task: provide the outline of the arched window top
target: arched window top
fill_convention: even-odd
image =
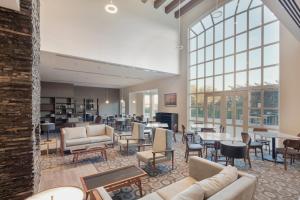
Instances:
[[[241,14],[247,15],[247,11],[252,11],[252,17],[258,18],[258,17],[262,16],[262,12],[265,14],[264,15],[264,21],[267,22],[273,21],[277,19],[273,13],[265,6],[264,7],[262,1],[260,0],[233,0],[228,2],[224,5],[211,12],[211,13],[203,17],[200,21],[193,25],[190,29],[191,33],[190,32],[190,37],[194,37],[202,33],[217,24],[227,20],[232,17]],[[259,8],[263,6],[263,10],[264,11],[259,11],[259,9],[255,9],[255,8]],[[258,14],[257,16],[254,14]]]

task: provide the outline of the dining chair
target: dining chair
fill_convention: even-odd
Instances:
[[[205,150],[206,159],[208,154],[208,149],[211,148],[209,149],[214,149],[215,147],[215,141],[204,141],[202,142]],[[214,128],[202,128],[201,127],[200,132],[207,133],[214,133],[216,132]]]
[[[290,157],[290,164],[292,164],[294,159],[298,156],[300,156],[300,140],[294,139],[287,139],[283,141],[284,146],[284,150],[283,154],[284,160],[284,167],[286,171],[287,169],[287,157]]]
[[[185,139],[184,136],[186,135],[192,139],[193,141],[194,137],[193,139],[194,135],[192,132],[186,132],[186,128],[183,124],[182,126],[182,143],[184,144],[185,143]]]
[[[267,148],[268,146],[269,154],[271,154],[270,147],[270,141],[265,138],[261,137],[260,139],[257,139],[254,141],[259,142],[266,146]],[[253,128],[253,132],[268,132],[268,129],[264,128]]]
[[[151,164],[153,170],[157,169],[156,168],[156,164],[159,163],[168,161],[172,160],[172,171],[174,168],[174,152],[172,138],[172,131],[166,129],[160,128],[156,128],[155,131],[153,144],[141,144],[139,147],[139,152],[137,152],[138,167],[140,164],[141,160],[142,162]],[[144,151],[140,151],[140,148],[146,146],[152,146],[152,149]]]
[[[176,142],[176,134],[178,131],[178,125],[176,124],[175,123],[172,129],[173,131],[173,137],[175,144]]]
[[[249,134],[250,133],[244,132],[241,133],[242,139],[242,141],[248,145],[249,152],[252,149],[256,150],[255,151],[255,156],[257,156],[257,149],[260,149],[261,153],[262,160],[264,160],[263,153],[263,144],[258,142],[252,142],[252,140]]]
[[[225,133],[225,127],[221,124],[219,128],[220,133]]]
[[[186,144],[185,157],[187,163],[188,161],[189,153],[192,152],[198,152],[198,156],[201,157],[202,157],[202,153],[203,147],[202,145],[197,143],[193,143],[193,140],[189,140],[189,137],[186,135],[184,135],[185,140]]]

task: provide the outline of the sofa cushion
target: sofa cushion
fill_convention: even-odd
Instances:
[[[151,193],[139,199],[140,200],[164,200],[162,197],[161,199],[161,195],[160,197],[156,192],[152,192],[154,193]]]
[[[104,135],[100,136],[98,136],[88,137],[88,138],[91,144],[92,143],[105,142],[113,140],[111,138],[111,137]]]
[[[157,193],[164,199],[169,200],[176,196],[179,193],[183,191],[195,183],[197,181],[193,178],[191,177],[187,177],[170,185],[158,190]]]
[[[99,125],[93,125],[87,126],[87,135],[88,137],[97,136],[105,135],[106,133],[105,124],[101,124]]]
[[[75,127],[71,128],[64,128],[64,132],[65,132],[64,136],[66,140],[72,139],[85,138],[87,137],[86,132],[86,128],[84,127]]]
[[[90,139],[88,138],[79,138],[75,139],[72,139],[66,140],[66,145],[67,147],[74,146],[89,144],[90,144]]]
[[[137,152],[137,159],[145,163],[150,162],[152,162],[153,158],[153,154],[152,152],[154,151],[150,150],[145,151]],[[165,158],[165,155],[160,153],[156,153],[155,155],[155,159],[158,159],[156,160],[158,163],[159,159],[164,158]]]
[[[199,184],[193,184],[193,185],[189,187],[183,191],[179,193],[174,197],[173,196],[172,200],[203,200],[204,198],[205,191],[203,190]]]
[[[232,183],[237,180],[238,176],[238,172],[236,168],[231,166],[227,166],[221,171],[217,174],[211,177],[198,182],[195,184],[199,184],[201,188],[205,191],[205,198],[208,198],[224,188]]]

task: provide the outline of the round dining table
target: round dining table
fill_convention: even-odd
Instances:
[[[27,200],[68,200],[66,199],[75,200],[83,200],[84,198],[84,194],[82,190],[80,188],[76,187],[58,187],[50,189],[38,193],[26,199]]]
[[[284,133],[278,132],[262,132],[259,131],[255,132],[250,132],[249,134],[253,135],[253,136],[255,139],[257,135],[263,138],[271,138],[272,142],[272,154],[271,156],[269,155],[264,156],[264,159],[270,161],[274,162],[283,163],[283,160],[282,160],[277,157],[276,148],[276,139],[299,139],[300,141],[300,137],[295,136]]]

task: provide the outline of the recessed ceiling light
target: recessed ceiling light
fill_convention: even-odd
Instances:
[[[110,3],[105,6],[106,13],[107,12],[111,14],[114,14],[118,12],[118,9],[116,5],[115,6],[111,0]]]

